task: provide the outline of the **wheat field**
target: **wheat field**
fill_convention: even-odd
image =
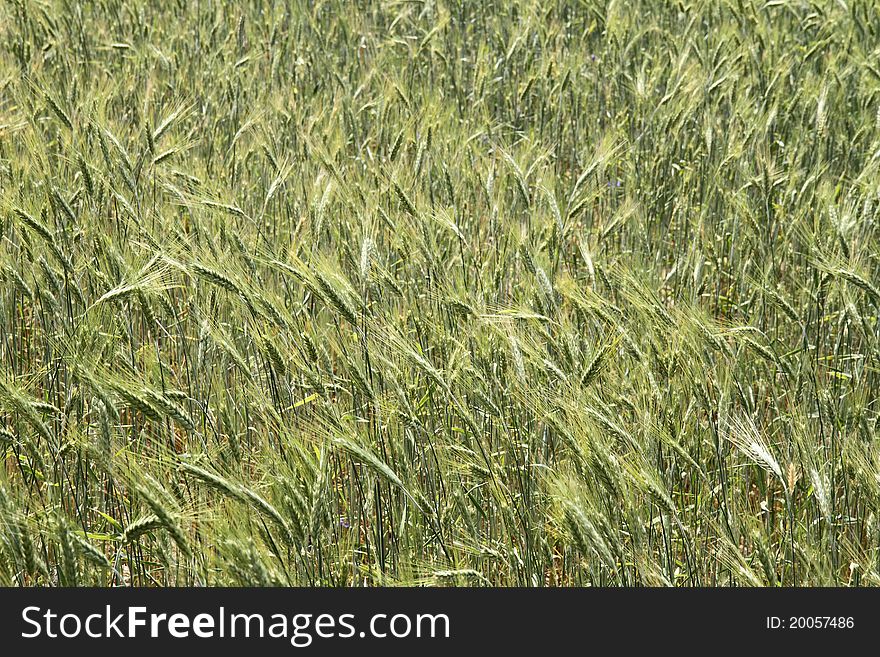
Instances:
[[[280,2],[6,0],[0,10],[0,583],[14,586],[412,586],[862,586],[880,584],[880,453],[877,434],[880,282],[880,15],[868,0],[683,0]]]

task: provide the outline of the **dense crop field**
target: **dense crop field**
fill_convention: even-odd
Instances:
[[[623,1],[171,2],[14,1],[0,9],[0,584],[51,585],[867,585],[880,584],[880,452],[877,440],[880,282],[880,17],[870,1],[742,0]]]

